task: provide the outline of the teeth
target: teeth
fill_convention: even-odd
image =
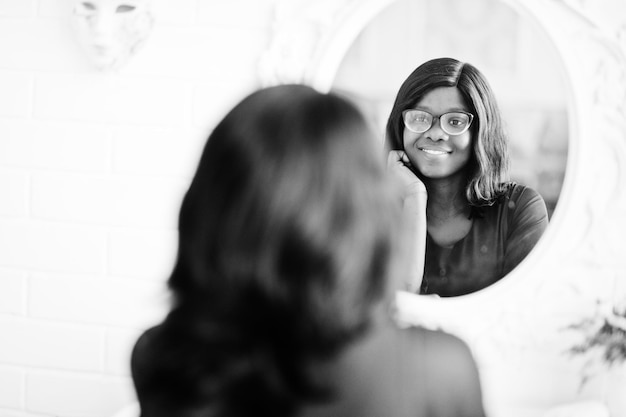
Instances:
[[[436,150],[430,149],[422,149],[423,152],[433,155],[446,155],[448,152]]]

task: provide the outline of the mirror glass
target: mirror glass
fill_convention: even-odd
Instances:
[[[565,172],[568,146],[568,133],[567,94],[563,64],[553,43],[536,22],[501,1],[493,0],[473,0],[470,7],[465,0],[397,0],[375,17],[362,31],[346,53],[335,76],[332,87],[347,92],[360,103],[383,137],[385,124],[400,85],[418,65],[432,58],[450,57],[473,64],[486,76],[497,98],[509,136],[509,148],[511,155],[511,179],[538,190],[543,197],[551,217],[557,204]]]
[[[470,7],[465,0],[397,0],[372,19],[360,33],[341,61],[331,87],[348,94],[360,104],[363,110],[374,123],[383,141],[386,122],[400,85],[417,66],[433,58],[450,57],[473,64],[485,75],[493,90],[501,110],[509,140],[509,149],[511,157],[511,180],[537,190],[544,199],[551,219],[557,205],[565,173],[568,149],[568,95],[564,66],[554,44],[533,18],[498,0],[474,0]]]

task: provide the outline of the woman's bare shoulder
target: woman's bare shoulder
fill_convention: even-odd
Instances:
[[[425,329],[421,327],[412,327],[400,330],[401,334],[402,354],[407,361],[420,363],[420,368],[425,369],[429,375],[436,375],[443,380],[456,379],[460,378],[466,381],[470,381],[477,378],[477,365],[474,357],[468,345],[457,336],[442,331]]]

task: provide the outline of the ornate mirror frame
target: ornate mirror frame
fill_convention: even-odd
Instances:
[[[553,361],[571,346],[572,338],[563,337],[563,329],[582,316],[594,314],[599,304],[624,302],[626,298],[626,255],[623,238],[626,234],[626,7],[618,0],[499,0],[534,22],[553,42],[563,64],[563,76],[569,89],[568,106],[570,140],[566,173],[559,201],[547,232],[532,252],[513,272],[496,284],[471,295],[441,299],[400,292],[397,297],[400,320],[444,330],[457,335],[469,343],[481,368],[511,360],[512,351],[551,351]],[[277,0],[270,45],[261,58],[258,70],[262,85],[302,81],[323,91],[329,90],[343,56],[362,29],[380,12],[395,0]],[[487,402],[492,388],[485,386]],[[495,397],[491,401],[491,408],[497,408]]]

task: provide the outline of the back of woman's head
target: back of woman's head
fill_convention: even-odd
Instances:
[[[420,65],[411,73],[400,87],[387,123],[385,140],[387,148],[393,150],[402,150],[404,126],[402,116],[403,111],[413,107],[428,93],[437,87],[456,87],[460,92],[468,109],[475,117],[471,127],[473,150],[468,169],[467,199],[472,204],[478,206],[492,203],[502,192],[504,183],[508,180],[509,159],[507,139],[496,98],[485,76],[474,65],[451,58],[436,58],[428,61]]]
[[[379,151],[363,117],[353,105],[336,95],[319,93],[308,87],[291,85],[268,88],[249,95],[228,114],[211,134],[180,212],[178,260],[169,282],[175,297],[175,305],[163,326],[187,358],[195,358],[192,364],[178,357],[174,379],[187,390],[186,401],[214,407],[229,415],[289,415],[303,399],[320,393],[306,374],[310,362],[331,357],[367,328],[373,306],[381,301],[394,267],[394,256],[398,233],[399,203],[387,181]]]

